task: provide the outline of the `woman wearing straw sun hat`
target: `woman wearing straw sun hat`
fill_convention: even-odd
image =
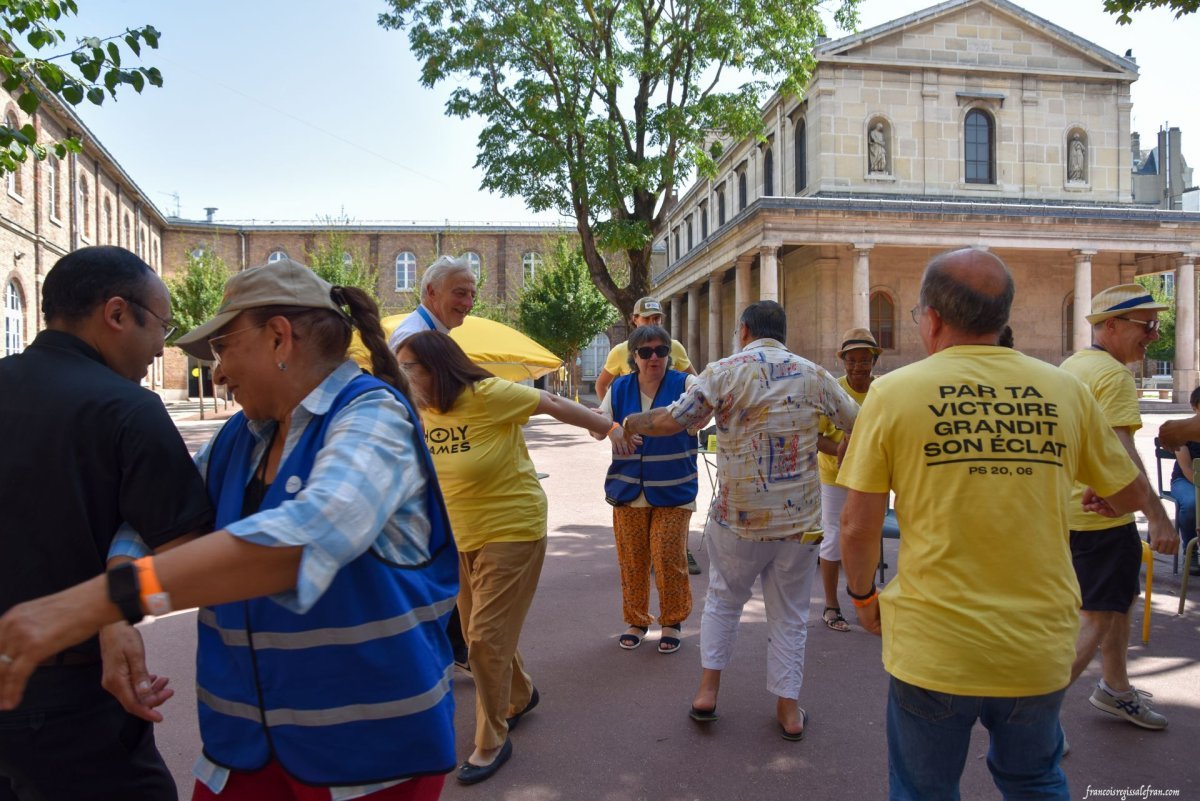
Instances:
[[[15,609],[0,622],[0,651],[15,658],[0,677],[0,708],[9,708],[30,665],[112,622],[198,606],[197,694],[203,754],[197,764],[193,799],[290,799],[308,785],[328,787],[332,798],[436,799],[454,760],[452,665],[445,625],[457,591],[457,556],[434,471],[415,412],[405,397],[408,385],[385,342],[374,302],[360,290],[332,286],[295,261],[284,260],[238,273],[228,282],[218,315],[177,341],[188,354],[214,362],[214,381],[227,385],[242,408],[196,457],[217,513],[217,531],[163,552],[112,567],[106,575]],[[373,354],[373,378],[345,358],[353,325]],[[109,556],[140,556],[137,539],[119,539]]]
[[[823,415],[820,420],[820,433],[825,440],[818,446],[824,448],[818,456],[821,491],[823,537],[820,549],[820,567],[825,597],[825,607],[821,616],[828,628],[842,633],[851,629],[841,612],[837,587],[841,561],[839,538],[841,513],[848,493],[846,489],[836,483],[838,468],[836,449],[845,434]],[[882,351],[871,332],[864,328],[851,328],[843,334],[837,356],[843,363],[846,373],[837,383],[861,406],[874,379],[873,370]]]

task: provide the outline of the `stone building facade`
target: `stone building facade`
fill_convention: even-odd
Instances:
[[[881,369],[892,369],[925,356],[915,327],[909,319],[925,263],[941,250],[964,246],[989,248],[1011,265],[1018,288],[1012,323],[1020,350],[1054,363],[1091,342],[1085,317],[1094,291],[1144,275],[1172,273],[1179,298],[1174,386],[1183,398],[1197,384],[1195,259],[1200,249],[1200,214],[1135,207],[1132,195],[1130,90],[1138,66],[1004,0],[952,0],[849,37],[819,45],[811,84],[802,98],[775,96],[763,108],[765,139],[727,143],[715,179],[698,181],[678,199],[660,244],[666,258],[653,279],[670,306],[672,329],[701,364],[728,354],[736,315],[754,299],[777,299],[789,311],[789,347],[833,369],[840,332],[855,326],[870,327],[884,349]]]
[[[557,237],[573,235],[573,229],[556,226],[505,224],[467,226],[463,225],[244,225],[173,220],[164,233],[163,252],[169,274],[186,263],[189,254],[205,248],[217,254],[231,270],[240,270],[286,256],[308,264],[310,254],[329,243],[330,235],[337,235],[348,257],[378,268],[378,293],[384,315],[413,310],[418,303],[420,279],[426,267],[443,254],[463,256],[473,263],[478,279],[480,301],[490,304],[515,303],[522,285],[540,270]],[[166,384],[169,389],[182,389],[189,365],[177,348],[167,354]]]

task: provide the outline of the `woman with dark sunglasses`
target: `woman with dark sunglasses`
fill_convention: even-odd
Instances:
[[[649,613],[650,570],[653,566],[660,604],[659,619],[662,629],[658,649],[661,654],[674,653],[680,646],[682,624],[691,612],[692,601],[685,552],[689,524],[697,493],[697,450],[695,436],[683,431],[673,437],[636,438],[633,445],[614,443],[613,460],[605,480],[606,499],[613,507],[613,525],[621,577],[623,616],[628,628],[617,641],[627,651],[639,647],[653,619]],[[687,374],[671,368],[671,338],[661,326],[646,325],[635,328],[628,339],[629,362],[633,372],[616,379],[601,403],[601,411],[610,414],[614,421],[622,421],[629,415],[668,405],[684,393]]]

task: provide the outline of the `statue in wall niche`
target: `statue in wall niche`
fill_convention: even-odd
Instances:
[[[883,123],[877,122],[869,133],[868,153],[869,157],[869,173],[887,173],[887,146]]]
[[[1086,146],[1078,133],[1075,133],[1069,146],[1068,163],[1068,181],[1081,182],[1085,180]]]

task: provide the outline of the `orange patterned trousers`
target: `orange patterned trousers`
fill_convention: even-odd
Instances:
[[[653,619],[649,613],[650,569],[653,565],[660,606],[659,623],[665,626],[678,625],[689,616],[693,604],[686,561],[686,546],[691,510],[677,507],[645,507],[637,508],[624,506],[613,509],[613,526],[621,580],[623,615],[625,622],[634,626],[649,627]]]

